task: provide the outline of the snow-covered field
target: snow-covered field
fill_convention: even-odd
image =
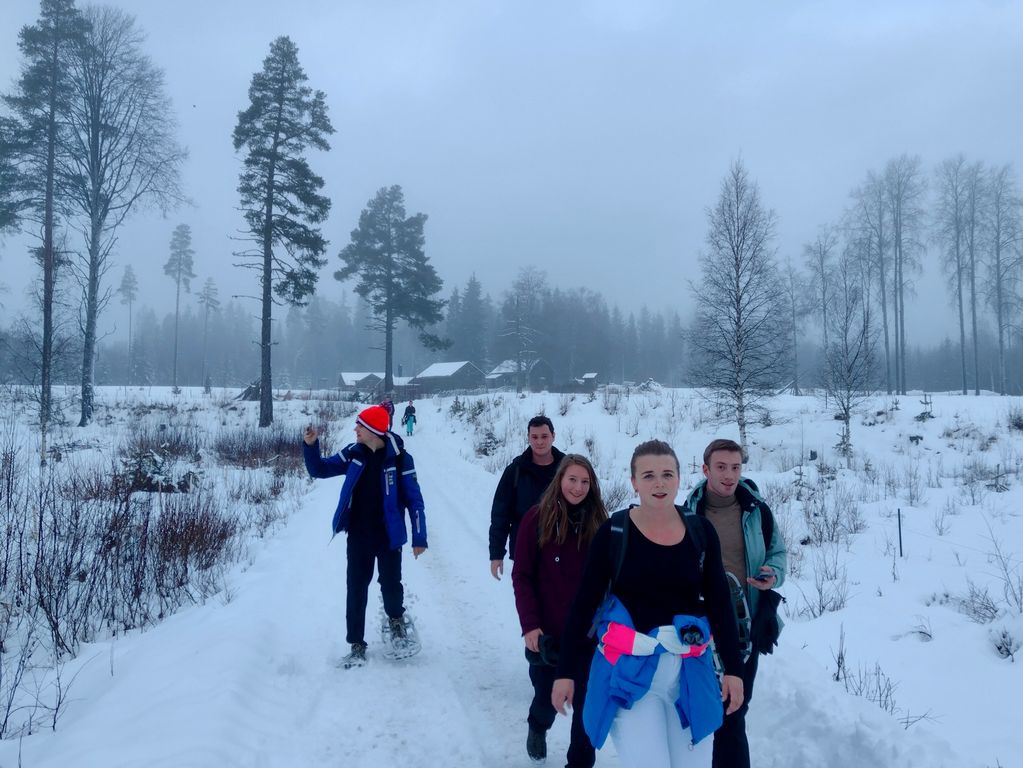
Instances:
[[[425,649],[403,663],[384,661],[371,637],[369,666],[347,671],[335,666],[344,651],[344,539],[330,540],[330,521],[341,480],[300,481],[303,491],[274,535],[250,541],[248,556],[228,574],[225,590],[203,604],[187,607],[148,631],[86,645],[61,675],[73,684],[56,729],[0,743],[0,766],[193,766],[494,767],[530,765],[524,747],[530,691],[508,575],[498,583],[488,575],[487,532],[496,471],[525,447],[525,421],[542,410],[554,419],[558,447],[591,455],[607,492],[624,486],[632,447],[651,436],[672,441],[683,464],[683,495],[697,478],[702,447],[714,436],[735,437],[735,425],[712,422],[707,405],[690,391],[655,390],[622,398],[507,394],[458,400],[470,410],[452,416],[452,398],[419,401],[417,433],[409,439],[427,506],[430,549],[417,561],[407,551],[403,563],[407,594]],[[997,654],[993,636],[1023,639],[1019,607],[1009,604],[1023,573],[1023,434],[1008,426],[1020,400],[935,395],[932,420],[919,421],[920,396],[875,398],[854,423],[852,469],[833,450],[839,428],[819,398],[783,396],[772,403],[770,426],[756,425],[747,472],[764,490],[789,541],[791,572],[785,587],[787,624],[776,653],[762,659],[748,722],[756,767],[948,766],[1013,768],[1023,764],[1017,691],[1023,686],[1021,664]],[[975,598],[985,590],[999,612],[996,620],[978,624],[961,610],[972,583]],[[275,404],[276,422],[293,426],[297,442],[307,403],[281,400]],[[220,424],[225,400],[187,391],[181,397],[211,413],[200,424]],[[561,718],[550,735],[550,764],[558,765],[567,746],[568,724]],[[94,443],[116,423],[80,430],[82,444]],[[495,455],[477,458],[474,448],[490,429]],[[611,744],[598,754],[598,767],[618,764]],[[166,390],[143,390],[131,397],[172,399]],[[878,693],[887,710],[846,688]],[[255,423],[255,404],[245,404],[239,417]],[[99,399],[125,397],[125,390],[99,390]],[[841,645],[846,682],[835,682]],[[331,425],[340,443],[352,425]],[[898,509],[902,514],[902,555],[899,551]],[[370,626],[378,597],[371,589]]]

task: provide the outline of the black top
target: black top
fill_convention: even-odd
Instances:
[[[532,451],[529,447],[506,467],[496,489],[491,512],[491,524],[489,532],[489,557],[491,561],[504,559],[507,545],[508,555],[514,560],[514,549],[521,521],[526,512],[537,503],[553,478],[564,455],[559,449],[552,447],[552,462],[546,465],[537,465],[532,460]]]
[[[387,451],[383,448],[376,451],[367,449],[360,458],[364,464],[352,494],[351,515],[348,529],[350,533],[362,533],[385,534],[383,509],[383,465]]]
[[[706,543],[701,602],[698,557],[692,536],[687,535],[676,545],[658,545],[645,537],[630,517],[627,523],[630,527],[624,560],[613,592],[632,617],[636,631],[647,633],[659,626],[671,624],[677,614],[707,616],[717,650],[727,673],[740,676],[742,668],[737,629],[730,590],[723,569],[718,538],[712,526],[702,521]],[[612,577],[611,536],[610,521],[599,529],[592,542],[582,582],[568,618],[558,676],[582,680],[588,674],[592,645],[587,636]]]

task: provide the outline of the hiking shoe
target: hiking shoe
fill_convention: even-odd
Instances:
[[[351,646],[351,652],[342,658],[342,667],[347,669],[364,666],[367,662],[367,643],[353,643]]]
[[[527,754],[533,762],[545,762],[547,754],[546,736],[546,732],[541,730],[536,730],[529,725],[526,743]]]
[[[406,639],[407,635],[403,616],[398,618],[389,618],[389,627],[392,641],[401,641]]]

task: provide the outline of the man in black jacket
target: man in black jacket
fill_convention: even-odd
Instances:
[[[489,534],[490,567],[492,576],[499,581],[503,573],[506,548],[510,559],[514,559],[514,546],[517,536],[519,524],[526,511],[536,504],[551,481],[564,454],[553,446],[555,434],[552,422],[547,416],[536,416],[529,420],[527,432],[529,447],[506,467],[499,482],[493,501]]]

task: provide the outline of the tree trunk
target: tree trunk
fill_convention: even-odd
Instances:
[[[133,347],[132,321],[133,311],[133,301],[129,299],[128,304],[129,317],[128,332],[128,384],[134,383]]]
[[[979,397],[979,363],[977,313],[976,280],[976,260],[973,253],[972,234],[971,235],[971,247],[969,276],[970,286],[971,319],[972,331],[975,395]]]
[[[744,463],[748,461],[748,448],[746,405],[743,389],[739,387],[735,396],[736,414],[736,418],[739,435],[739,443],[742,450],[742,458]]]
[[[799,375],[798,352],[797,317],[795,302],[795,292],[792,291],[790,297],[791,321],[792,325],[793,363],[793,384],[792,388],[793,394],[797,396],[801,395],[798,382]]]
[[[179,328],[180,300],[180,277],[176,284],[175,320],[173,350],[172,375],[172,387],[175,392],[178,390],[176,374],[177,373]]]
[[[883,253],[880,252],[881,244],[879,239],[879,288],[884,342],[886,393],[892,395],[892,368],[887,300],[887,291]]]
[[[40,377],[41,388],[39,406],[40,440],[40,465],[45,466],[47,462],[47,440],[52,408],[53,307],[55,288],[54,225],[54,186],[57,138],[56,133],[57,101],[57,63],[59,56],[59,35],[54,35],[50,73],[50,83],[47,131],[47,151],[43,233],[43,284],[42,307],[43,320]]]
[[[264,217],[262,237],[263,250],[261,330],[260,350],[261,354],[259,427],[269,427],[273,422],[272,374],[271,365],[272,330],[273,239],[273,209],[275,194],[275,174],[279,137],[279,128],[274,135],[269,163],[267,188],[264,206]]]
[[[966,346],[965,315],[964,304],[962,275],[961,266],[957,265],[957,271],[956,275],[957,287],[957,303],[960,335],[961,357],[962,394],[966,395],[968,392]]]
[[[97,215],[94,215],[90,229],[89,242],[89,255],[86,285],[85,308],[85,323],[83,345],[83,361],[81,373],[81,414],[79,426],[84,427],[91,423],[94,411],[94,375],[99,298],[100,256],[101,245],[100,241],[102,228]]]
[[[272,196],[268,195],[267,207],[264,228],[264,242],[262,292],[261,337],[260,347],[261,355],[260,395],[259,427],[269,427],[273,422],[273,408],[271,358],[272,284]]]
[[[1005,344],[1004,309],[1003,282],[999,235],[996,231],[994,260],[995,272],[995,305],[997,329],[998,356],[997,375],[997,390],[1003,397],[1006,393]]]
[[[207,354],[208,325],[209,309],[209,305],[207,304],[204,308],[203,339],[202,344],[202,366],[201,364],[202,377],[201,381],[204,388],[207,386],[207,374],[206,370]]]

